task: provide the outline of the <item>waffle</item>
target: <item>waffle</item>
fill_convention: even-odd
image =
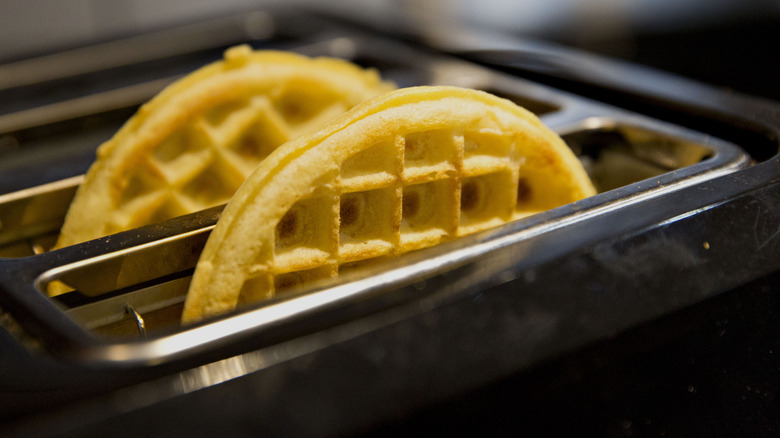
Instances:
[[[69,209],[56,248],[70,245],[226,203],[251,171],[276,147],[290,139],[315,129],[357,104],[394,88],[390,83],[383,82],[375,71],[362,69],[345,61],[326,58],[309,58],[290,53],[270,51],[253,51],[246,45],[227,50],[224,60],[207,66],[174,83],[142,107],[113,137],[99,148],[97,161],[90,168]]]
[[[473,233],[589,196],[596,192],[580,163],[561,138],[544,126],[538,118],[513,103],[480,91],[449,87],[414,87],[391,92],[355,107],[315,133],[289,141],[262,162],[228,204],[201,254],[187,296],[181,321],[187,323],[232,310],[239,305],[277,296],[322,279],[336,277],[341,271]]]

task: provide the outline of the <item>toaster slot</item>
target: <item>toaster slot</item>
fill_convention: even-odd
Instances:
[[[0,196],[0,273],[0,296],[11,314],[51,345],[84,361],[134,362],[155,363],[231,339],[242,333],[264,333],[280,322],[309,328],[309,316],[339,306],[350,305],[381,289],[400,287],[435,271],[437,275],[508,243],[537,238],[545,233],[723,175],[749,165],[749,157],[737,146],[682,127],[672,125],[457,60],[417,51],[395,43],[342,37],[326,38],[289,48],[313,55],[341,56],[367,67],[375,67],[400,86],[427,84],[463,86],[485,90],[526,107],[562,136],[581,161],[600,192],[596,196],[443,245],[368,266],[356,266],[336,281],[318,285],[307,291],[295,291],[267,302],[249,305],[232,314],[192,327],[180,327],[180,316],[191,276],[201,251],[219,215],[220,207],[50,252],[59,229],[82,177],[77,176]],[[98,143],[78,141],[115,128],[116,119],[110,118],[110,123],[89,129],[66,141],[79,144],[83,151]],[[50,282],[63,282],[74,290],[50,299],[46,291]],[[47,136],[45,126],[38,130],[47,143],[56,141],[60,134]],[[433,267],[420,254],[424,251],[442,262]]]
[[[177,330],[182,306],[191,274],[212,227],[207,225],[196,229],[179,228],[181,224],[166,222],[159,226],[170,228],[170,236],[70,263],[44,272],[36,282],[40,292],[45,291],[47,282],[62,281],[77,290],[56,298],[67,315],[84,329],[102,338],[122,339],[155,336]],[[594,201],[596,206],[630,201],[635,197],[652,196],[657,191],[667,192],[687,185],[692,180],[714,177],[746,165],[746,157],[731,145],[707,138],[696,139],[695,133],[677,132],[672,128],[631,119],[632,123],[611,118],[585,119],[576,128],[562,134],[565,140],[580,158],[601,194]],[[139,331],[139,317],[144,329]]]

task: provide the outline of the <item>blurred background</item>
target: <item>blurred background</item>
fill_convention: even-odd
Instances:
[[[780,96],[778,81],[777,45],[780,40],[780,0],[432,0],[424,1],[356,0],[325,2],[296,0],[284,2],[323,9],[355,17],[370,25],[392,30],[415,28],[437,33],[438,38],[461,38],[473,29],[550,41],[655,67],[711,84],[777,100]],[[4,0],[0,5],[0,64],[56,51],[250,9],[270,2],[258,0],[126,0],[109,2],[97,0]]]

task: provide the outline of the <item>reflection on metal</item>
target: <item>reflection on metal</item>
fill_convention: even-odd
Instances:
[[[125,308],[127,314],[131,315],[134,318],[140,339],[146,339],[146,329],[144,320],[142,316],[136,311],[132,305],[127,305]]]

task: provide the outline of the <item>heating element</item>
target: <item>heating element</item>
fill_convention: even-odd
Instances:
[[[6,362],[0,380],[0,416],[8,436],[98,435],[117,429],[139,433],[182,430],[194,435],[267,433],[305,435],[375,434],[427,430],[440,422],[459,424],[447,414],[455,400],[481,400],[500,382],[555,369],[555,361],[576,360],[583,351],[693,311],[756,282],[772,285],[779,266],[780,166],[778,155],[778,105],[695,85],[654,72],[548,46],[524,45],[502,52],[421,45],[382,35],[336,19],[295,11],[262,10],[211,22],[0,67],[9,80],[1,84],[5,102],[0,119],[0,142],[7,157],[0,166],[0,301]],[[179,325],[181,308],[196,260],[223,207],[219,207],[50,252],[69,204],[100,141],[106,140],[139,105],[184,73],[218,58],[226,47],[247,42],[256,47],[343,58],[375,69],[400,87],[426,84],[468,86],[508,98],[534,112],[575,151],[600,192],[596,196],[490,230],[408,255],[281,298],[241,308],[233,313],[184,328]],[[44,291],[50,281],[63,281],[76,291],[50,299]],[[173,42],[156,51],[142,50],[151,37]],[[30,81],[24,71],[62,72]],[[497,421],[481,409],[467,411],[484,421]],[[621,423],[617,421],[589,425],[599,432]],[[120,49],[127,55],[117,59],[99,56]],[[221,38],[185,38],[205,32]],[[183,426],[181,415],[200,417]],[[74,69],[76,58],[93,60]]]

